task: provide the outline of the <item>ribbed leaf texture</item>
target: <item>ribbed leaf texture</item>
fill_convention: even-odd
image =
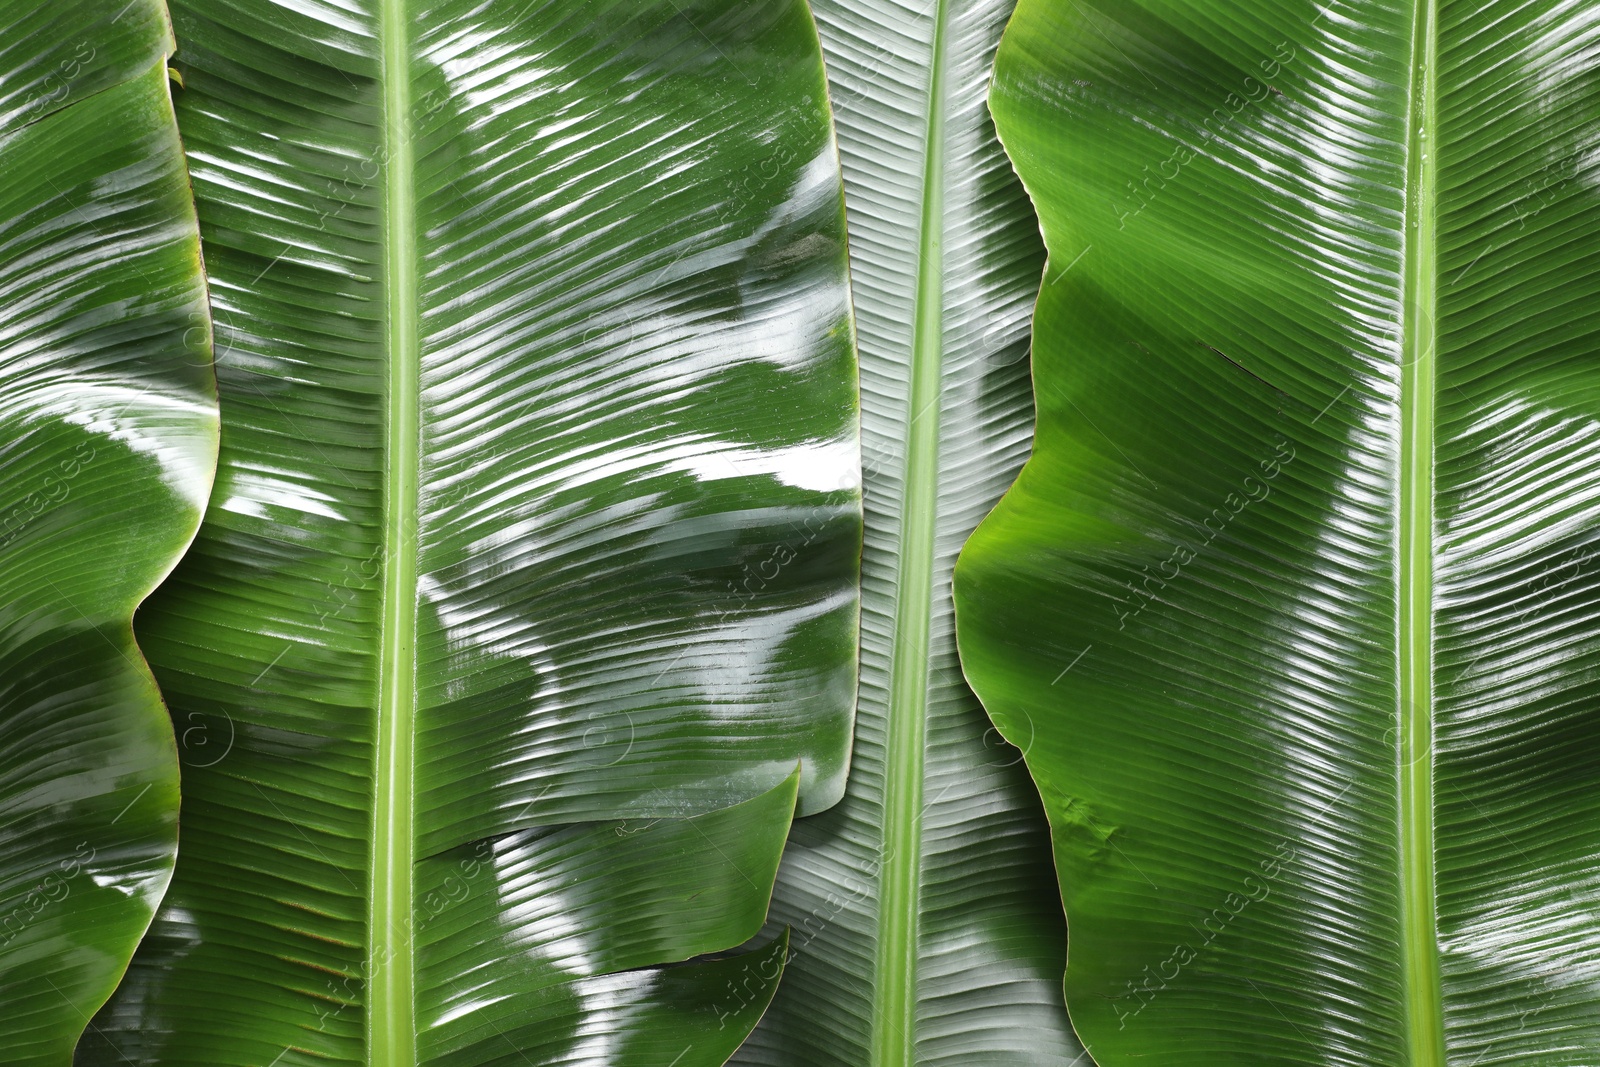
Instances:
[[[171,33],[161,3],[13,2],[0,6],[0,345],[0,763],[0,1062],[17,1067],[65,1067],[87,1020],[112,992],[171,878],[177,835],[179,760],[169,720],[131,631],[134,609],[173,566],[196,531],[216,464],[217,410],[198,234],[166,78]]]
[[[168,904],[84,1062],[175,1065],[722,1064],[760,1015],[781,968],[781,941],[744,960],[662,966],[743,943],[760,929],[791,812],[825,808],[843,789],[854,700],[860,527],[856,389],[838,168],[814,23],[799,0],[517,3],[194,0],[174,10],[185,85],[178,112],[193,170],[218,322],[224,437],[219,487],[194,552],[140,626],[178,725],[215,746],[184,778],[184,847]],[[726,993],[730,973],[747,967],[756,976]]]
[[[1600,914],[1592,900],[1600,833],[1600,582],[1594,562],[1600,494],[1600,253],[1595,131],[1600,128],[1600,23],[1585,2],[1022,2],[1001,49],[992,101],[1000,133],[1040,211],[1051,261],[1035,321],[1037,449],[1016,486],[969,544],[956,573],[961,646],[967,674],[1007,735],[1025,744],[1052,823],[1072,942],[1065,989],[1076,1028],[1099,1064],[1562,1067],[1595,1062],[1600,1045]]]
[[[914,3],[889,0],[818,0],[816,4],[844,162],[862,373],[867,534],[863,568],[862,681],[852,775],[840,807],[797,823],[780,872],[772,920],[792,926],[791,959],[773,1007],[738,1057],[740,1063],[802,1067],[922,1064],[1070,1064],[1080,1054],[1059,995],[1065,943],[1042,812],[1017,750],[1001,742],[959,673],[948,582],[961,543],[1014,477],[1029,444],[1032,414],[1027,361],[1027,317],[1039,285],[1042,259],[1036,220],[994,136],[986,105],[990,64],[1011,3],[1001,0]]]

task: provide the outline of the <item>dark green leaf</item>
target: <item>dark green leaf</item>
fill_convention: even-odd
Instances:
[[[158,931],[102,1025],[110,1038],[88,1061],[259,1067],[266,1064],[722,1063],[760,1014],[778,973],[765,956],[661,970],[660,965],[741,944],[759,929],[796,794],[802,812],[827,807],[843,789],[854,700],[860,527],[854,358],[846,287],[841,196],[816,33],[800,0],[325,4],[198,0],[175,9],[185,84],[179,111],[197,189],[217,320],[225,437],[217,490],[196,550],[140,626],[179,725],[205,730],[218,746],[185,770],[184,852]]]
[[[132,614],[193,538],[216,464],[217,414],[197,231],[164,69],[170,41],[160,3],[133,0],[116,19],[91,4],[10,3],[0,19],[0,328],[0,756],[0,1062],[21,1067],[64,1067],[89,1017],[110,996],[171,878],[177,831],[178,765],[170,723],[132,634]]]
[[[129,81],[150,70],[172,52],[172,36],[165,5],[147,0],[124,0],[120,4],[103,0],[10,0],[0,15],[0,39],[6,43],[0,85],[0,135],[9,133],[94,94]]]
[[[1102,1064],[1561,1067],[1591,1062],[1600,1043],[1600,915],[1591,898],[1600,836],[1600,641],[1596,633],[1600,386],[1593,355],[1600,337],[1600,197],[1593,144],[1600,125],[1599,28],[1592,5],[1554,0],[1514,4],[1023,1],[1002,47],[993,100],[1000,133],[1041,213],[1051,260],[1034,324],[1039,431],[1034,459],[968,547],[956,575],[964,667],[1005,734],[1025,746],[1052,824],[1072,941],[1065,989],[1076,1028]]]

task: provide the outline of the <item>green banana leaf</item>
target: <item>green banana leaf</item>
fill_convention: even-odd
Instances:
[[[780,872],[771,921],[792,927],[791,957],[773,1007],[736,1059],[739,1063],[802,1067],[930,1064],[1067,1065],[1081,1055],[1059,995],[1066,943],[1042,812],[1017,751],[1001,742],[959,673],[949,595],[950,572],[962,542],[1015,476],[1028,447],[1032,413],[1027,361],[1027,320],[1043,266],[1037,222],[994,136],[986,105],[989,70],[1011,0],[952,0],[915,9],[882,0],[818,0],[816,4],[844,162],[863,385],[863,432],[867,526],[863,568],[862,678],[852,776],[840,806],[796,824]]]
[[[856,380],[839,175],[815,27],[799,0],[498,4],[192,0],[174,8],[184,83],[179,105],[210,269],[224,426],[218,485],[195,549],[139,625],[178,728],[207,738],[209,755],[184,769],[183,849],[166,907],[79,1062],[246,1067],[310,1065],[721,1064],[762,1012],[782,965],[781,939],[743,957],[665,966],[744,943],[760,930],[791,815],[831,805],[843,789],[854,704],[860,529]]]
[[[1600,1043],[1600,913],[1592,899],[1600,835],[1600,641],[1596,638],[1600,252],[1594,140],[1600,127],[1600,28],[1592,5],[1544,0],[1524,4],[1023,0],[1001,47],[992,102],[1000,134],[1041,214],[1050,261],[1035,320],[1037,449],[1017,484],[965,549],[955,583],[964,669],[1005,734],[1023,746],[1050,816],[1071,939],[1065,994],[1078,1032],[1099,1064],[1549,1067],[1593,1062]]]
[[[0,866],[0,1061],[13,1067],[65,1067],[85,1023],[113,992],[171,877],[177,834],[179,758],[169,721],[132,633],[133,611],[176,562],[197,528],[216,464],[217,412],[197,229],[167,83],[171,35],[160,2],[137,0],[122,6],[14,0],[0,12],[0,412]]]

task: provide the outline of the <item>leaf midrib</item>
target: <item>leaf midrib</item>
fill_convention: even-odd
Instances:
[[[1437,930],[1434,826],[1432,588],[1433,583],[1436,368],[1435,333],[1437,294],[1436,208],[1437,130],[1437,0],[1415,0],[1407,123],[1401,389],[1401,451],[1399,477],[1399,668],[1398,745],[1401,948],[1408,1067],[1444,1067],[1445,1060]]]
[[[900,518],[901,538],[889,680],[883,847],[875,966],[871,1061],[872,1067],[909,1067],[914,1061],[917,951],[921,900],[921,849],[936,524],[943,326],[943,236],[945,148],[944,68],[946,48],[947,0],[937,0],[933,19],[913,323],[910,385],[907,398],[906,461]]]
[[[386,338],[382,630],[378,668],[378,698],[374,761],[374,814],[369,894],[367,1035],[369,1063],[385,1067],[413,1067],[416,1060],[412,947],[409,939],[414,851],[412,798],[415,674],[420,363],[416,304],[417,268],[406,0],[382,0],[379,12],[382,59],[384,182],[384,258]]]

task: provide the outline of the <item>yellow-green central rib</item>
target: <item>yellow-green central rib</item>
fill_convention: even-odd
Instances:
[[[1399,537],[1399,811],[1402,966],[1408,1067],[1444,1067],[1445,1061],[1437,933],[1434,845],[1432,586],[1433,582],[1437,268],[1436,251],[1437,81],[1437,0],[1418,0],[1414,22],[1408,123],[1402,337],[1400,512]]]
[[[383,99],[385,297],[387,321],[386,426],[383,545],[383,610],[378,682],[370,898],[367,1021],[369,1063],[378,1067],[412,1067],[415,1063],[413,956],[410,940],[414,840],[412,811],[417,555],[420,360],[418,349],[416,294],[416,247],[406,0],[382,0],[380,15]]]
[[[906,461],[901,510],[901,543],[889,684],[882,876],[879,906],[871,1064],[875,1067],[910,1067],[914,1060],[917,952],[919,933],[921,849],[928,678],[930,657],[942,367],[945,110],[943,74],[947,15],[946,0],[937,0],[931,52],[910,381],[907,406]]]

